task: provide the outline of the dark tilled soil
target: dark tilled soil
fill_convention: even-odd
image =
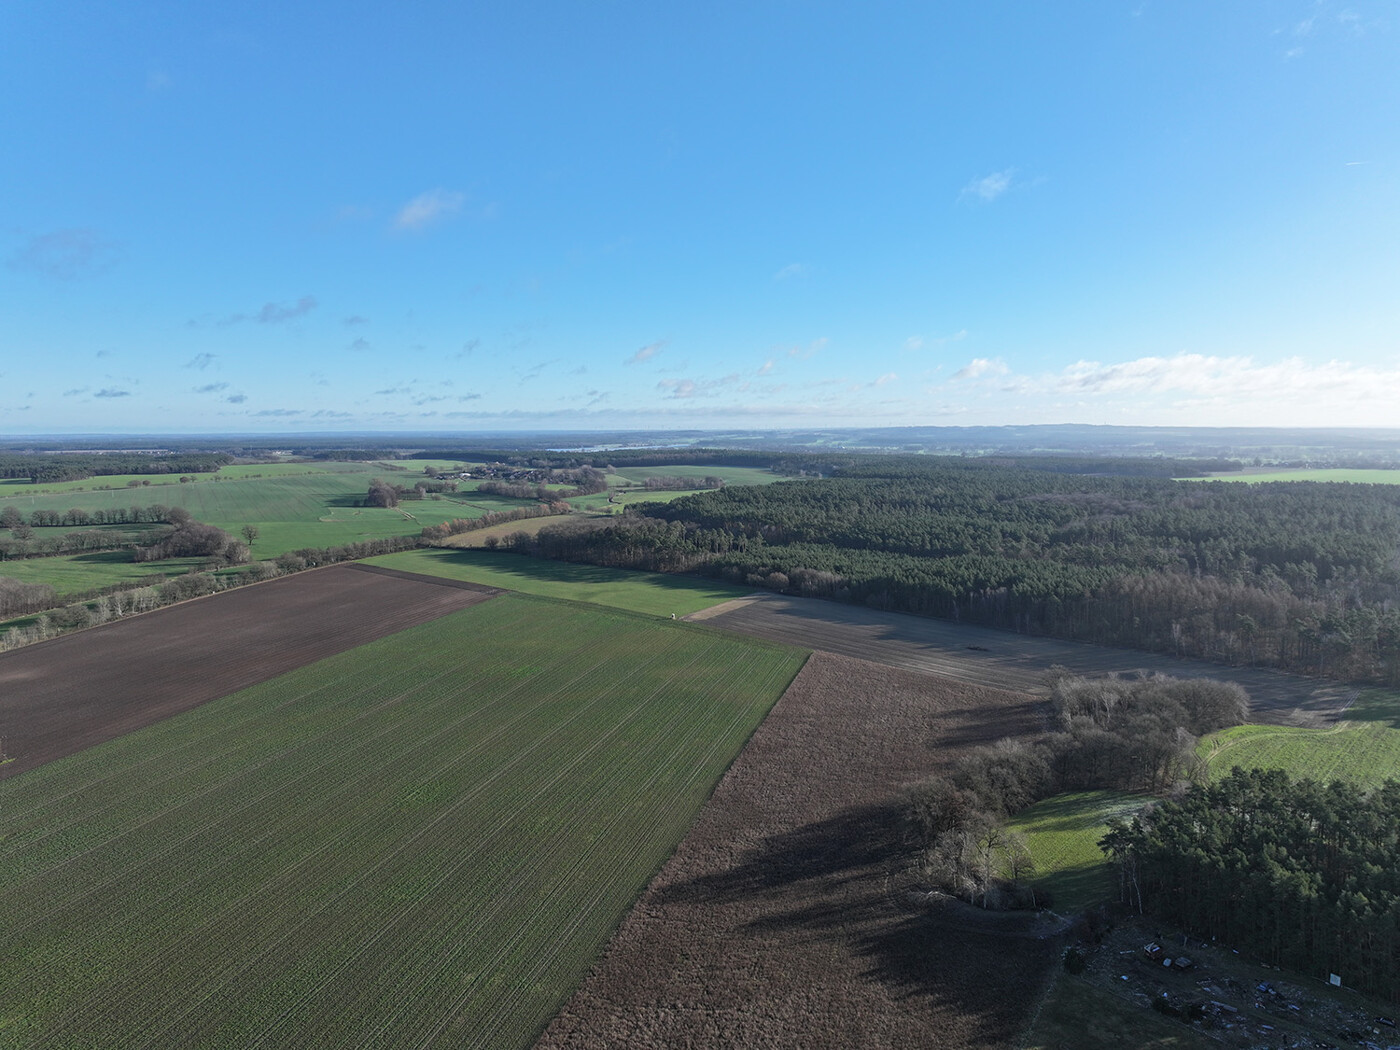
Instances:
[[[903,858],[902,786],[943,767],[963,748],[1042,729],[1046,712],[1037,699],[817,651],[730,769],[696,824],[616,933],[603,959],[543,1035],[536,1049],[572,1047],[997,1047],[1010,1045],[1025,1025],[1055,958],[1055,942],[1025,936],[1024,923],[1009,934],[974,932],[936,912],[916,908],[894,887]]]
[[[0,740],[11,761],[0,765],[0,778],[12,776],[302,666],[487,599],[499,591],[404,573],[346,565],[307,572],[173,606],[0,655]]]
[[[707,610],[689,618],[706,620],[709,625],[807,648],[813,648],[940,675],[975,684],[1034,692],[1045,692],[1045,672],[1057,663],[1078,674],[1161,673],[1179,677],[1209,677],[1239,682],[1252,696],[1252,721],[1275,724],[1320,725],[1336,722],[1355,693],[1355,687],[1262,669],[1240,667],[1038,637],[812,599],[763,594]]]

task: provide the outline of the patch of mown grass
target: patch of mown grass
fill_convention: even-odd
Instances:
[[[1112,871],[1097,843],[1107,831],[1106,822],[1113,817],[1127,818],[1140,809],[1148,800],[1147,796],[1105,790],[1063,794],[1046,799],[1016,814],[1008,823],[1008,830],[1022,834],[1035,864],[1034,884],[1049,891],[1053,898],[1052,908],[1062,914],[1074,913],[1111,898],[1115,891]]]
[[[0,576],[9,577],[28,584],[51,584],[60,597],[116,585],[133,585],[152,577],[161,578],[177,576],[203,567],[208,560],[203,558],[178,558],[142,563],[132,562],[130,551],[110,551],[6,561],[0,564]]]
[[[1350,721],[1382,723],[1393,729],[1400,729],[1400,693],[1390,689],[1379,688],[1360,689],[1356,698],[1345,712],[1345,718]]]
[[[1327,729],[1253,725],[1237,726],[1206,737],[1198,744],[1197,753],[1205,764],[1207,779],[1214,780],[1227,776],[1233,767],[1286,770],[1295,779],[1307,777],[1321,782],[1345,778],[1365,787],[1376,786],[1388,778],[1400,778],[1400,729],[1391,728],[1384,720],[1343,724]]]
[[[665,617],[685,615],[748,594],[752,590],[705,579],[666,574],[642,572],[534,558],[510,553],[430,548],[367,559],[367,563],[539,595],[587,602]]]

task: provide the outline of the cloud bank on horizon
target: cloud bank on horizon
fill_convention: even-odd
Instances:
[[[1400,22],[1389,4],[1298,0],[1219,7],[1124,3],[1049,10],[1010,3],[841,10],[768,3],[687,11],[628,2],[610,16],[584,5],[533,1],[495,12],[430,1],[389,19],[310,6],[279,13],[158,3],[139,12],[56,3],[0,9],[0,58],[11,75],[0,130],[0,433],[693,428],[1070,423],[1229,426],[1395,426],[1400,380],[1400,156]]]

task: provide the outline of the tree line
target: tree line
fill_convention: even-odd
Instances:
[[[422,538],[397,536],[364,541],[327,548],[305,548],[283,553],[274,559],[204,571],[193,571],[170,578],[148,577],[149,582],[134,587],[127,583],[69,596],[65,605],[57,607],[54,588],[46,584],[24,584],[10,578],[0,577],[0,618],[40,613],[34,623],[23,627],[15,625],[0,635],[0,651],[45,640],[67,630],[93,626],[184,600],[317,567],[412,549],[423,544]]]
[[[553,502],[503,511],[489,512],[477,518],[458,518],[433,526],[425,526],[421,532],[422,539],[428,542],[437,542],[452,536],[518,520],[566,514],[572,510],[566,501],[559,500]]]
[[[222,452],[196,452],[173,455],[154,455],[115,452],[111,453],[66,453],[57,455],[0,453],[0,478],[26,478],[35,484],[82,480],[92,477],[130,474],[145,475],[181,474],[215,471],[233,461],[233,456]]]
[[[1051,636],[1368,681],[1400,683],[1400,486],[1305,482],[1260,484],[1180,482],[1162,478],[1083,476],[958,460],[931,463],[928,457],[871,457],[834,478],[758,486],[732,486],[659,504],[641,504],[600,530],[547,527],[527,545],[537,555],[623,567],[713,575],[743,584]]]
[[[1218,940],[1269,963],[1322,977],[1335,972],[1350,986],[1400,1002],[1400,878],[1394,861],[1400,850],[1400,784],[1393,780],[1368,792],[1347,781],[1293,780],[1284,770],[1235,770],[1229,776],[1211,785],[1196,785],[1179,798],[1162,802],[1129,823],[1114,821],[1100,845],[1119,867],[1122,899],[1136,910],[1150,912],[1199,936]]]

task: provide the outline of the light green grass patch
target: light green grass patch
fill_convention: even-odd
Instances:
[[[1315,469],[1280,470],[1255,473],[1238,473],[1232,472],[1214,475],[1206,479],[1178,479],[1183,480],[1224,480],[1257,483],[1288,481],[1342,482],[1368,484],[1400,484],[1400,470],[1388,469],[1370,469],[1319,468]]]
[[[1346,719],[1356,722],[1374,722],[1383,723],[1392,729],[1400,729],[1400,694],[1391,689],[1373,687],[1361,689],[1352,703],[1346,710],[1345,715]]]
[[[1048,890],[1053,896],[1053,909],[1062,914],[1074,913],[1112,898],[1115,892],[1113,872],[1097,842],[1107,833],[1107,821],[1114,817],[1126,819],[1138,811],[1150,800],[1148,796],[1105,790],[1063,794],[1046,799],[1016,814],[1007,824],[1008,830],[1022,834],[1035,864],[1034,884]]]
[[[110,551],[27,559],[0,561],[0,576],[9,577],[28,584],[51,584],[60,597],[87,592],[94,589],[118,585],[134,585],[144,581],[155,582],[202,568],[208,560],[203,558],[178,558],[142,563],[132,563],[130,551]]]
[[[1227,776],[1233,767],[1286,770],[1294,779],[1308,778],[1321,782],[1347,778],[1364,787],[1376,786],[1388,778],[1400,778],[1400,729],[1391,728],[1383,721],[1345,723],[1328,729],[1249,725],[1233,727],[1202,739],[1196,753],[1205,762],[1207,779],[1214,780]]]
[[[615,475],[634,484],[640,484],[650,477],[685,477],[690,478],[719,477],[728,485],[764,485],[786,479],[763,468],[736,467],[711,465],[673,464],[675,465],[620,467],[613,471]]]
[[[615,569],[535,558],[508,553],[431,548],[367,559],[369,564],[472,582],[537,595],[575,600],[663,617],[682,616],[751,593],[750,589],[692,577]]]
[[[800,668],[805,654],[685,625],[509,595],[343,653],[0,784],[0,903],[7,918],[0,972],[0,1042],[8,1046],[379,1046],[528,1047],[590,967],[616,924],[692,823],[720,775]]]

